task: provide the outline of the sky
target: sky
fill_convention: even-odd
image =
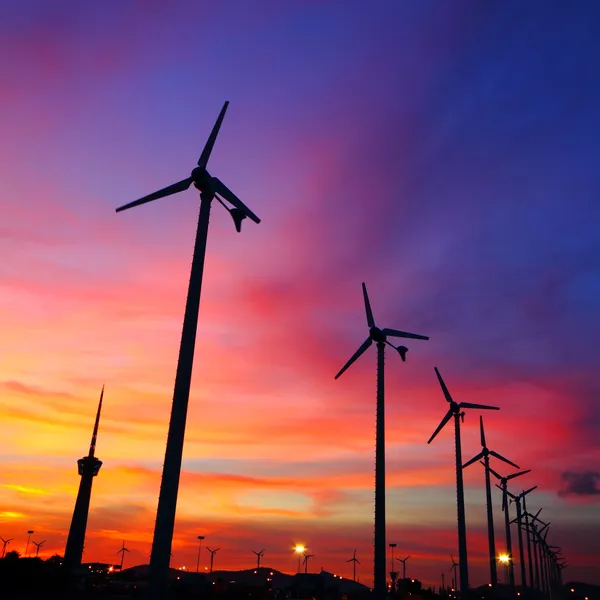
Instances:
[[[513,494],[537,484],[527,507],[551,523],[547,540],[569,559],[563,578],[600,584],[600,387],[597,342],[600,331],[600,168],[597,2],[532,2],[302,0],[243,2],[142,1],[95,3],[25,1],[0,6],[0,215],[0,536],[16,538],[8,547],[24,553],[28,529],[35,541],[47,540],[39,556],[63,553],[78,484],[76,460],[87,452],[101,386],[106,385],[97,454],[104,464],[94,483],[83,560],[112,562],[125,539],[125,566],[148,562],[199,202],[195,189],[116,215],[114,208],[189,176],[224,101],[231,101],[208,167],[263,220],[259,225],[245,220],[241,235],[218,203],[212,210],[171,566],[196,565],[198,534],[216,554],[215,568],[246,569],[256,564],[252,550],[266,549],[262,564],[292,573],[298,569],[293,544],[304,543],[312,555],[310,566],[351,577],[351,553],[357,548],[360,581],[371,583],[376,351],[373,347],[338,380],[333,377],[368,335],[360,284],[366,281],[377,325],[428,335],[429,341],[407,340],[407,362],[388,352],[386,363],[387,543],[397,543],[396,557],[411,555],[406,574],[436,586],[457,555],[454,443],[451,426],[426,443],[448,408],[433,371],[437,365],[455,400],[500,406],[484,416],[488,446],[530,472],[511,482]],[[476,463],[464,470],[470,583],[489,582],[483,468]],[[468,410],[461,430],[464,460],[479,452],[479,411]],[[493,489],[497,552],[504,548],[500,491]],[[514,470],[492,458],[492,467],[504,475]],[[200,569],[208,565],[209,552],[202,551]]]

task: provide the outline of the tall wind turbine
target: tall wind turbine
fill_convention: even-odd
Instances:
[[[462,461],[460,427],[461,420],[465,420],[463,408],[468,408],[492,410],[499,410],[499,407],[462,402],[457,404],[452,398],[436,366],[435,369],[436,374],[446,400],[450,403],[450,408],[435,431],[426,443],[430,444],[451,418],[454,416],[455,434],[456,474],[458,529],[459,562],[460,570],[460,584],[461,598],[467,598],[469,591],[467,557],[466,526],[462,469]]]
[[[451,557],[452,565],[448,572],[453,571],[452,582],[452,587],[454,592],[457,588],[458,586],[458,581],[456,577],[456,568],[460,566],[459,563],[456,563],[452,555]]]
[[[376,327],[365,283],[363,281],[362,285],[369,335],[365,341],[337,374],[335,380],[340,377],[371,345],[375,340],[377,348],[377,392],[376,415],[375,487],[374,566],[374,600],[383,600],[387,593],[386,576],[386,554],[385,531],[386,524],[385,497],[385,439],[384,398],[384,368],[385,348],[386,344],[394,348],[405,362],[408,349],[404,346],[395,346],[388,341],[387,337],[399,337],[424,340],[429,340],[427,336],[409,333],[388,328],[381,329]]]
[[[353,558],[350,559],[345,562],[352,562],[353,564],[353,581],[356,581],[356,564],[360,564],[360,562],[356,557],[356,552],[357,550],[355,549],[353,554]]]
[[[9,543],[15,539],[13,538],[5,539],[1,537],[0,536],[0,540],[1,540],[3,544],[2,553],[2,558],[4,558],[6,552],[6,548]]]
[[[492,588],[496,589],[497,583],[497,576],[495,540],[492,505],[492,496],[491,492],[489,459],[490,455],[509,464],[519,469],[519,466],[487,447],[482,416],[480,416],[480,437],[482,449],[480,453],[465,463],[462,468],[465,468],[477,461],[483,459],[483,463],[485,468],[486,503],[488,527],[489,557],[490,563],[490,573]]]
[[[78,473],[81,478],[71,522],[64,555],[64,565],[67,571],[71,573],[81,565],[92,489],[93,480],[98,474],[103,463],[95,456],[95,452],[104,391],[104,385],[101,392],[88,454],[77,461]]]
[[[115,554],[121,554],[120,571],[122,572],[123,569],[124,559],[125,552],[129,552],[129,551],[125,546],[124,541],[123,541],[121,549]]]
[[[257,571],[260,570],[260,564],[261,558],[264,554],[265,550],[263,548],[263,550],[256,552],[258,551],[252,551],[257,557]]]
[[[38,557],[40,548],[46,541],[47,540],[42,540],[44,541],[37,543],[39,542],[32,541],[32,542],[36,547],[36,555],[34,556]]]
[[[214,549],[216,550],[211,550],[211,549],[207,547],[207,549],[211,555],[210,562],[210,571],[212,574],[213,570],[214,556],[220,549],[221,548]]]
[[[521,505],[521,500],[524,500],[525,496],[538,487],[534,486],[527,490],[523,490],[520,494],[516,495],[513,494],[507,490],[507,494],[516,505],[517,513],[517,518],[511,522],[517,522],[518,532],[518,539],[520,560],[521,580],[521,585],[525,588],[527,587],[526,572],[522,529],[523,525],[522,521],[523,513]]]
[[[305,574],[309,573],[308,572],[308,560],[314,556],[314,554],[308,554],[304,553],[304,561],[303,561],[305,568]]]
[[[211,204],[215,198],[228,210],[234,221],[237,232],[241,230],[242,220],[247,217],[256,223],[261,221],[238,197],[217,178],[210,175],[206,167],[229,103],[225,102],[198,161],[198,166],[193,169],[189,177],[172,185],[118,208],[117,212],[186,190],[193,184],[200,192],[201,202],[194,249],[173,396],[172,408],[160,489],[149,570],[149,591],[153,598],[161,599],[167,594],[169,566],[182,458],[185,428],[192,372],[201,291]],[[229,209],[222,199],[234,207]]]
[[[399,558],[396,559],[403,564],[403,571],[402,578],[403,580],[406,579],[406,562],[410,557],[410,555],[403,559]]]
[[[512,479],[530,472],[530,469],[511,474],[511,475],[504,477],[500,475],[489,466],[489,470],[501,483],[501,485],[496,485],[503,491],[502,500],[502,509],[504,512],[505,521],[506,549],[509,558],[508,567],[510,587],[514,590],[515,585],[514,572],[514,559],[512,551],[512,544],[510,526],[510,521],[507,488],[507,482]]]

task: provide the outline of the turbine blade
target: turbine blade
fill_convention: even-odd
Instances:
[[[249,218],[256,223],[260,223],[260,219],[228,188],[217,177],[211,177],[211,184],[213,191],[217,193],[225,199],[236,208],[240,210]]]
[[[207,163],[209,159],[215,142],[225,115],[229,103],[230,102],[226,101],[223,106],[215,124],[207,141],[199,159],[198,164],[201,168],[206,168]]]
[[[375,327],[375,323],[367,291],[365,283],[363,281],[362,286],[367,320],[369,328]]]
[[[369,337],[359,348],[355,353],[342,368],[337,374],[334,379],[338,379],[343,373],[346,370],[371,346],[372,342],[372,338]]]
[[[480,414],[480,437],[482,449],[486,447],[486,443],[484,429],[482,416]]]
[[[469,466],[475,462],[479,460],[484,457],[484,453],[482,452],[480,452],[480,453],[468,461],[464,464],[462,466],[463,469]]]
[[[491,455],[503,461],[508,464],[509,464],[518,469],[519,468],[521,468],[516,464],[502,456],[494,451],[490,451],[490,455]]]
[[[534,490],[539,486],[536,485],[523,492],[519,495],[523,496],[527,495],[529,493]]]
[[[429,340],[429,337],[427,336],[405,332],[389,328],[386,328],[382,330],[383,335],[394,337],[401,337],[415,339],[425,340]]]
[[[513,500],[517,500],[517,496],[511,493],[510,491],[506,490],[506,492]]]
[[[501,480],[502,478],[499,474],[490,467],[489,468],[490,472],[498,479]]]
[[[125,205],[118,207],[115,212],[120,212],[139,205],[158,199],[183,191],[189,188],[193,181],[191,177],[190,177],[146,196]]]
[[[451,396],[444,381],[443,380],[437,368],[438,367],[434,367],[438,380],[443,391],[445,397],[447,401],[451,403],[453,401]]]
[[[512,474],[506,477],[507,480],[509,480],[519,476],[530,472],[532,470],[530,469],[526,469],[528,470],[521,471],[517,473]]]
[[[461,402],[458,407],[463,408],[485,409],[494,410],[499,410],[499,407],[484,405],[465,402]]]
[[[450,419],[451,418],[453,414],[451,410],[449,410],[437,428],[429,439],[427,443],[429,444],[437,435],[445,425]]]

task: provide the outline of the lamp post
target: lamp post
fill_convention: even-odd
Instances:
[[[35,533],[35,531],[33,530],[28,530],[27,532],[28,536],[27,541],[25,553],[26,558],[27,557],[28,547],[30,542],[30,538],[33,533]]]
[[[508,582],[508,571],[511,558],[508,554],[500,554],[498,558],[499,562],[504,566],[504,583],[507,584]]]
[[[199,569],[200,558],[201,554],[202,542],[205,538],[205,536],[198,535],[197,538],[199,541],[199,547],[197,560],[197,564],[196,573],[198,573]]]
[[[298,571],[296,572],[300,573],[301,571],[301,557],[303,556],[306,549],[305,546],[299,544],[295,546],[294,550],[298,555]]]

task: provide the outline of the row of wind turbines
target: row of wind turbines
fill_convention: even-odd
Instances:
[[[36,552],[35,556],[38,557],[41,547],[45,544],[47,540],[44,540],[40,542],[36,542],[31,539],[31,535],[36,531],[30,530],[27,532],[28,536],[24,556],[29,556],[28,553],[29,545],[30,541],[36,548]],[[6,547],[16,538],[11,538],[5,539],[1,536],[0,539],[3,545],[2,548],[2,553],[1,558],[4,558],[6,554]]]
[[[189,397],[210,213],[212,202],[215,198],[230,214],[239,233],[243,219],[248,218],[258,224],[261,220],[219,179],[210,175],[207,166],[229,103],[225,102],[197,163],[189,177],[169,186],[116,209],[118,212],[186,190],[193,184],[200,193],[200,207],[175,380],[171,415],[168,432],[149,569],[149,599],[159,599],[166,595],[168,587],[168,573],[180,476],[185,429]],[[381,600],[386,596],[385,494],[384,423],[384,359],[386,345],[394,348],[404,362],[409,348],[394,345],[387,339],[396,337],[425,340],[429,337],[388,328],[380,329],[375,324],[365,284],[362,283],[369,330],[369,336],[335,377],[336,379],[375,342],[377,347],[377,375],[375,485],[374,583],[374,600]],[[464,416],[463,408],[492,409],[498,408],[475,404],[454,402],[436,367],[436,373],[450,409],[430,439],[429,444],[453,416],[455,421],[460,582],[463,598],[467,597],[468,579],[466,536],[460,440],[460,422]],[[519,519],[519,533],[522,525],[521,518],[525,515],[528,539],[531,532],[539,533],[535,524],[540,519],[524,510]],[[488,518],[491,518],[491,499],[489,491],[489,474],[493,472],[489,466],[489,455],[496,456],[489,452],[481,455],[486,469]],[[504,505],[507,520],[508,512],[506,482],[516,474],[500,479],[503,483]],[[528,491],[514,497],[525,504],[525,496]]]

